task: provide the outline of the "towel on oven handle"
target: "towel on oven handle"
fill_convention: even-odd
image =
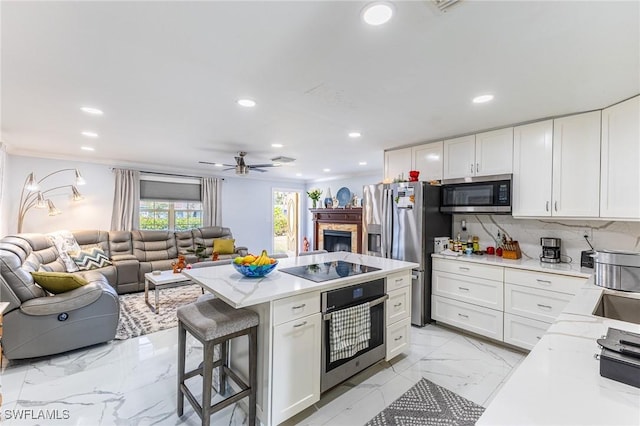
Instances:
[[[370,308],[369,303],[364,303],[348,308],[333,312],[331,317],[329,334],[330,354],[330,362],[332,362],[353,356],[359,351],[368,348],[371,335],[371,325]]]

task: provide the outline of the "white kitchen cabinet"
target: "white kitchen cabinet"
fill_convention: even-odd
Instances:
[[[513,128],[509,127],[492,131],[475,134],[475,170],[476,176],[482,176],[502,174],[510,174],[513,170]]]
[[[531,350],[547,331],[551,324],[544,322],[528,318],[510,314],[506,312],[504,314],[504,342],[524,349]]]
[[[515,127],[514,132],[512,199],[512,213],[513,217],[546,216],[551,216],[552,166],[552,150],[553,120],[543,121]]]
[[[640,95],[602,110],[601,178],[600,183],[601,192],[600,199],[600,216],[604,218],[625,219],[640,219]]]
[[[513,161],[512,157],[513,151],[513,127],[465,136],[444,141],[444,164],[443,177],[447,179],[512,173]]]
[[[433,318],[437,321],[479,334],[499,341],[503,341],[503,312],[439,296],[433,293],[432,298],[432,306]]]
[[[446,272],[434,270],[432,286],[434,294],[498,310],[503,310],[503,282],[463,275],[453,274]]]
[[[552,323],[573,297],[573,295],[537,289],[506,283],[504,289],[504,307],[505,312],[546,322]]]
[[[385,302],[386,322],[385,334],[386,350],[385,360],[388,361],[409,348],[410,341],[411,319],[411,283],[412,283],[410,271],[403,272],[390,275],[386,278],[386,286],[388,298]]]
[[[444,164],[443,175],[444,179],[471,177],[475,175],[475,134],[466,136],[450,139],[444,141]]]
[[[416,170],[420,172],[419,177],[419,181],[424,181],[443,180],[443,141],[439,141],[417,146],[412,148],[412,157],[413,161],[411,170]]]
[[[384,182],[391,182],[395,179],[409,180],[408,172],[412,169],[412,148],[407,148],[395,150],[385,151],[384,156]]]
[[[601,111],[592,112],[554,119],[553,127],[553,143],[552,204],[551,215],[566,217],[598,217],[600,208],[600,141]]]
[[[278,424],[320,400],[321,344],[321,313],[316,313],[302,318],[276,325],[273,330],[273,341],[272,424]]]

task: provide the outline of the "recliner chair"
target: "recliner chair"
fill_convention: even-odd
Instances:
[[[19,236],[9,236],[0,240],[0,299],[10,305],[4,314],[2,343],[4,354],[8,359],[30,358],[54,354],[112,340],[115,336],[119,318],[119,300],[115,290],[101,273],[94,271],[78,272],[90,283],[68,292],[51,296],[34,282],[30,272],[39,270],[41,265],[55,271],[65,271],[55,247],[43,234],[23,234]]]

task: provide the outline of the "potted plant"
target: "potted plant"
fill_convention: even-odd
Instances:
[[[315,188],[308,191],[307,190],[307,194],[312,201],[312,208],[317,208],[317,204],[320,199],[322,192],[319,188]]]

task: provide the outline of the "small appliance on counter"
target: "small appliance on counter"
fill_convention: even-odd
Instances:
[[[611,289],[625,291],[640,292],[640,252],[605,250],[597,250],[593,256],[595,269],[595,284],[599,286]]]
[[[561,244],[561,238],[544,237],[540,237],[540,243],[542,247],[542,253],[540,257],[540,261],[544,263],[561,263],[561,256],[560,252]]]
[[[608,328],[605,338],[596,340],[602,349],[598,357],[600,364],[600,375],[604,377],[636,387],[640,387],[640,334],[638,334],[614,328]]]

